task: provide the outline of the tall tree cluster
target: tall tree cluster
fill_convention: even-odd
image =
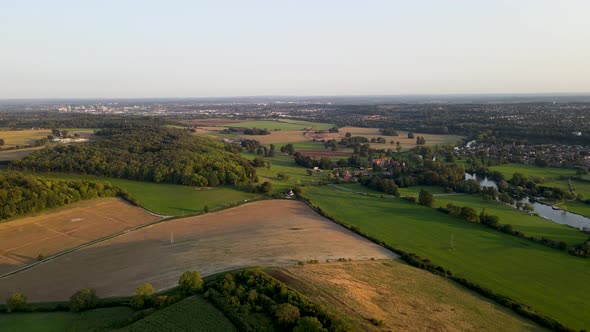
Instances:
[[[122,193],[118,188],[107,183],[99,183],[84,181],[67,181],[37,177],[13,172],[0,173],[0,201],[2,204],[0,207],[0,220],[6,219],[29,213],[39,212],[44,209],[58,207],[81,200],[101,197],[114,196]]]
[[[234,185],[254,182],[256,178],[255,170],[248,161],[237,154],[234,147],[205,137],[195,137],[185,130],[150,126],[138,128],[109,128],[97,132],[98,140],[87,144],[57,146],[53,149],[48,148],[37,151],[20,160],[11,163],[10,168],[18,170],[88,174],[160,183],[171,183],[198,186],[216,186],[228,184]]]

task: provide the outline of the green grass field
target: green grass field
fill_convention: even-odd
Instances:
[[[32,313],[22,313],[0,314],[0,330],[4,332],[60,332],[111,331],[118,322],[122,321],[131,315],[133,310],[127,307],[117,307],[113,308],[96,309],[80,313],[62,312]]]
[[[35,175],[44,176],[54,178],[72,180],[84,180],[109,182],[121,188],[126,190],[136,199],[140,202],[141,206],[150,211],[157,214],[174,216],[192,214],[203,211],[205,204],[211,209],[225,207],[235,203],[256,198],[258,195],[239,190],[231,187],[202,188],[170,184],[158,184],[154,183],[84,175],[68,174],[46,173],[40,174],[35,172]]]
[[[590,204],[586,204],[582,202],[578,201],[571,201],[569,202],[568,202],[557,204],[561,208],[573,213],[588,217],[590,217]]]
[[[305,121],[291,120],[262,120],[258,121],[251,121],[236,123],[226,124],[222,126],[231,127],[256,128],[274,130],[284,130],[288,131],[293,130],[302,130],[308,128],[315,130],[326,130],[334,126],[332,124],[309,122]]]
[[[409,203],[401,199],[371,197],[352,193],[328,186],[305,188],[304,194],[316,205],[342,222],[359,227],[364,232],[400,249],[431,259],[435,263],[452,270],[455,275],[463,277],[527,304],[569,326],[580,329],[590,327],[590,315],[583,309],[590,301],[590,260],[577,257],[513,236],[504,234],[494,230],[454,218],[432,209]],[[454,249],[451,249],[451,238],[454,238]]]
[[[271,162],[271,168],[270,170],[265,167],[256,168],[256,171],[259,178],[259,183],[267,181],[272,184],[274,192],[284,191],[293,188],[298,185],[309,185],[317,182],[323,173],[314,172],[313,176],[307,175],[306,169],[295,164],[292,157],[277,152],[274,157],[264,159]],[[249,160],[253,159],[258,155],[250,153],[242,153],[243,157]],[[286,174],[289,178],[285,180],[279,179],[277,175],[279,173]]]
[[[199,297],[190,297],[154,313],[118,331],[125,332],[147,332],[152,331],[156,332],[165,331],[173,332],[178,331],[229,331],[238,331],[231,322],[218,310],[210,303]]]
[[[545,167],[540,167],[532,165],[516,164],[504,164],[506,165],[494,166],[488,168],[493,171],[497,171],[501,172],[506,180],[511,179],[514,173],[520,173],[526,176],[532,176],[540,178],[544,178],[548,182],[552,180],[557,180],[561,176],[575,176],[575,171],[570,169],[557,168]]]
[[[483,208],[489,214],[498,216],[500,224],[511,224],[515,230],[521,231],[528,236],[542,237],[556,241],[562,241],[570,245],[575,245],[583,242],[589,237],[575,228],[556,223],[537,216],[533,216],[496,201],[490,200],[484,200],[481,196],[461,194],[459,195],[436,196],[434,206],[438,207],[440,206],[445,207],[450,203],[460,206],[468,206],[473,208],[480,212]]]

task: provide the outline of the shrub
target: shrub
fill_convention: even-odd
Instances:
[[[202,290],[203,286],[203,280],[200,273],[197,271],[187,271],[182,274],[179,280],[179,286],[180,290],[183,295],[192,295],[197,293]]]
[[[12,293],[6,301],[6,312],[24,311],[28,308],[27,301],[27,299],[25,295],[21,293],[15,292],[16,293]]]
[[[92,309],[96,307],[98,302],[98,298],[94,289],[86,288],[76,292],[76,293],[71,296],[70,301],[70,310],[76,312],[84,311],[85,310]]]
[[[320,321],[315,317],[302,317],[297,321],[297,325],[293,330],[293,332],[322,332],[327,331],[325,332],[329,331],[323,327]]]
[[[281,325],[290,325],[295,324],[300,317],[300,313],[298,308],[288,303],[283,303],[274,307],[274,313],[277,320]]]
[[[134,296],[131,301],[131,306],[137,309],[141,309],[148,305],[151,302],[154,291],[154,289],[152,285],[148,283],[144,283],[136,288]]]

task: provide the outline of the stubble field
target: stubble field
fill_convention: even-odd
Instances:
[[[27,295],[31,301],[65,300],[80,288],[90,287],[95,288],[99,296],[130,295],[139,284],[146,282],[152,283],[156,289],[163,289],[176,285],[179,276],[186,270],[197,270],[206,275],[247,266],[277,266],[315,259],[323,261],[327,259],[334,260],[339,258],[366,259],[373,257],[377,259],[392,258],[394,254],[321,217],[302,202],[287,200],[273,200],[257,202],[210,214],[168,221],[137,230],[83,249],[2,279],[0,283],[0,298],[6,298],[10,292],[19,291]]]
[[[271,275],[304,294],[337,316],[345,318],[355,331],[542,331],[543,329],[511,312],[505,308],[466,289],[444,278],[396,261],[386,260],[384,261],[362,261],[341,263],[313,264],[302,266],[292,266],[271,270]]]

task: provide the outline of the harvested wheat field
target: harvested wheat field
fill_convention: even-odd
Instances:
[[[219,212],[193,217],[171,220],[140,229],[63,256],[0,280],[0,299],[15,291],[23,292],[31,301],[63,300],[68,298],[76,291],[85,287],[95,288],[99,296],[130,295],[139,284],[146,282],[152,283],[156,289],[163,289],[176,285],[179,277],[185,270],[197,270],[206,275],[247,266],[273,266],[294,264],[299,261],[347,258],[358,259],[381,258],[393,258],[394,254],[320,216],[299,200],[271,200],[256,202]]]
[[[305,156],[309,156],[314,158],[319,159],[323,157],[334,158],[346,158],[352,156],[353,153],[349,151],[339,151],[323,150],[319,150],[315,149],[317,150],[296,150],[299,152],[303,155]]]
[[[518,316],[507,309],[462,287],[444,278],[410,266],[398,261],[385,260],[381,261],[361,261],[314,264],[277,268],[270,272],[271,275],[304,294],[337,316],[345,318],[355,331],[545,331],[533,323]]]
[[[440,135],[434,134],[414,133],[414,138],[409,140],[407,131],[397,131],[398,136],[386,136],[380,133],[378,128],[347,127],[342,127],[339,131],[343,138],[347,132],[350,132],[352,136],[363,136],[369,139],[373,138],[382,137],[386,139],[387,143],[370,143],[371,147],[379,149],[395,149],[396,145],[390,143],[390,141],[399,142],[404,150],[409,149],[416,146],[416,137],[420,136],[425,138],[426,146],[431,146],[445,144],[453,144],[462,139],[462,136],[452,135]]]
[[[131,205],[124,201],[116,198],[101,198],[75,203],[37,215],[0,223],[0,274],[8,272],[28,263],[35,261],[39,255],[49,256],[105,236],[113,234],[143,224],[160,219],[141,209]]]

